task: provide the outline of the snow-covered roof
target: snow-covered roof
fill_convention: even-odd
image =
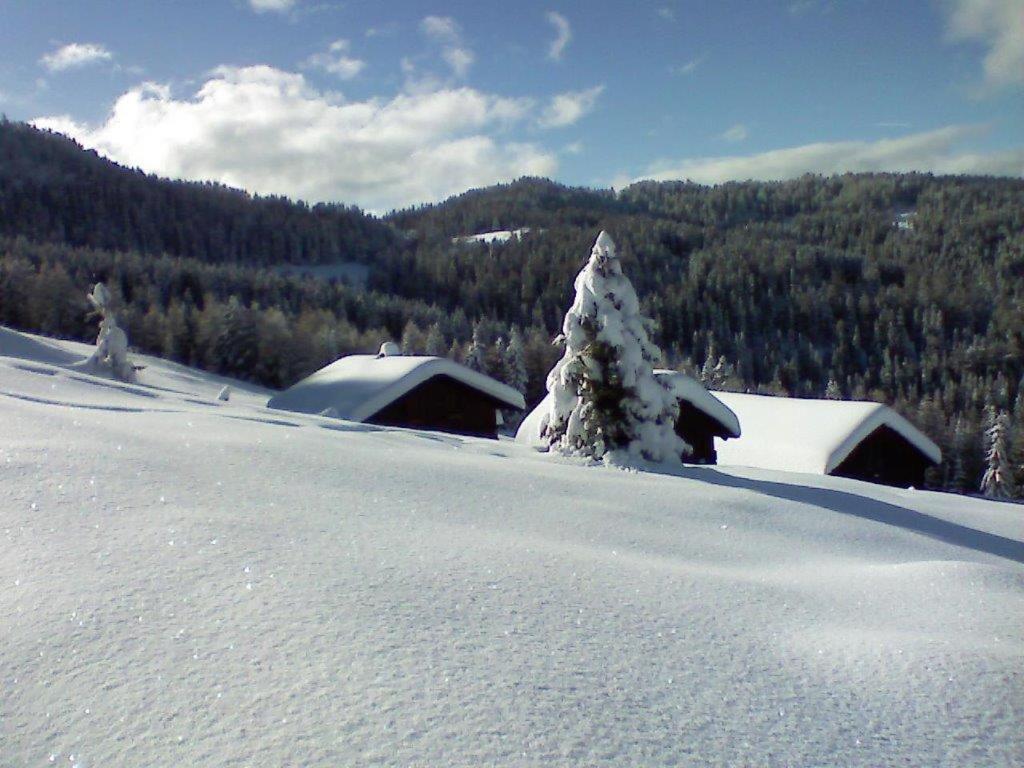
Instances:
[[[740,436],[740,422],[731,410],[707,390],[700,382],[685,374],[669,370],[656,370],[655,374],[660,379],[668,381],[674,393],[680,400],[688,403],[717,422],[733,437]],[[530,445],[542,445],[540,437],[550,406],[550,393],[525,417],[517,431],[516,438],[518,442]]]
[[[655,374],[659,379],[668,383],[679,400],[684,401],[720,424],[728,433],[730,438],[738,438],[741,434],[741,423],[737,416],[732,410],[713,394],[706,389],[699,381],[684,373],[672,370],[656,370]]]
[[[716,441],[719,463],[807,473],[828,474],[837,468],[863,440],[880,427],[888,427],[901,436],[931,461],[937,463],[941,462],[941,452],[937,445],[904,418],[887,406],[875,402],[802,399],[715,391],[714,395],[736,413],[743,428],[742,438],[731,441]]]
[[[342,358],[317,371],[270,399],[267,405],[271,408],[317,414],[327,411],[339,418],[357,422],[365,420],[421,384],[436,376],[447,376],[511,407],[523,409],[525,405],[522,395],[510,387],[486,375],[444,358],[428,356],[397,356],[351,355]]]

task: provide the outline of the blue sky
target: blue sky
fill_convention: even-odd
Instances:
[[[688,178],[707,183],[746,178],[787,178],[807,171],[910,170],[1024,175],[1024,0],[693,2],[612,3],[492,2],[335,2],[320,0],[131,0],[0,0],[0,109],[10,117],[62,131],[120,162],[169,176],[222,181],[257,192],[354,203],[378,212],[525,175],[547,175],[570,184],[617,187],[639,178]]]

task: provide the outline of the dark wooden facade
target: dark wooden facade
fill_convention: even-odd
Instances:
[[[368,423],[428,430],[492,438],[497,439],[497,423],[496,410],[500,408],[508,409],[507,404],[448,376],[438,375],[425,381],[365,420]]]
[[[692,447],[692,454],[685,458],[686,463],[699,464],[717,464],[717,453],[714,447],[714,436],[726,438],[733,436],[720,423],[684,400],[679,403],[680,408],[679,417],[676,423],[676,433]]]
[[[933,464],[930,459],[899,434],[887,426],[881,426],[864,439],[831,474],[897,487],[923,487],[925,471]]]

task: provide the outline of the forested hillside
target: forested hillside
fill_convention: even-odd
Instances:
[[[782,183],[733,183],[711,188],[687,183],[640,183],[621,191],[574,189],[536,178],[467,193],[443,203],[395,213],[381,221],[342,206],[303,206],[280,199],[259,199],[222,187],[160,180],[119,168],[65,139],[7,122],[0,127],[0,279],[0,322],[32,330],[87,338],[84,293],[96,279],[108,280],[122,304],[130,339],[144,350],[280,387],[340,354],[374,348],[384,336],[400,337],[408,350],[463,356],[474,340],[492,373],[509,380],[506,360],[524,357],[528,402],[541,397],[544,375],[558,354],[550,345],[571,296],[572,282],[601,227],[612,232],[670,365],[693,369],[714,386],[812,396],[869,398],[891,403],[940,442],[948,461],[931,479],[936,486],[973,491],[983,470],[983,431],[987,407],[1011,413],[1017,452],[1024,447],[1024,180],[904,174],[809,177]],[[354,260],[370,265],[369,290],[280,274],[265,268],[284,263],[327,263]],[[452,242],[460,234],[529,227],[523,239],[489,245]]]
[[[320,204],[311,207],[281,198],[258,198],[225,186],[164,180],[115,165],[62,136],[4,120],[0,125],[0,235],[29,237],[34,240],[101,248],[183,256],[212,263],[241,262],[252,265],[329,263],[339,261],[362,261],[392,243],[391,228],[353,207]]]

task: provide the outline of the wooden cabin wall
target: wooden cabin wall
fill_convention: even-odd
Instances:
[[[930,460],[903,437],[889,427],[881,426],[861,442],[839,466],[829,474],[899,487],[924,487],[924,472],[931,466]]]
[[[680,413],[676,423],[676,433],[692,447],[693,453],[684,459],[687,463],[700,464],[717,464],[717,453],[714,447],[714,436],[724,436],[724,430],[719,423],[686,401],[680,401]]]
[[[435,376],[415,388],[365,420],[367,423],[429,430],[492,438],[497,438],[496,409],[504,406],[500,402],[448,376]]]

